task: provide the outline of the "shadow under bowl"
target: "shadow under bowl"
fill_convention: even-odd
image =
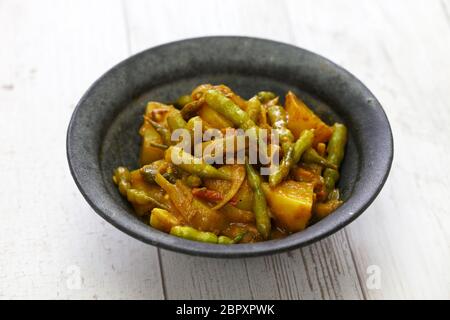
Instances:
[[[264,255],[301,247],[322,239],[347,225],[362,213],[376,197],[387,179],[393,158],[393,141],[389,122],[379,102],[361,82],[348,72],[321,56],[294,46],[267,40],[243,37],[204,37],[174,42],[146,50],[125,60],[107,72],[92,85],[77,105],[69,125],[67,136],[67,153],[70,169],[76,184],[87,201],[99,215],[124,232],[144,242],[167,249],[190,254],[214,257],[238,257]],[[283,97],[289,89],[297,94],[327,123],[342,122],[348,127],[349,137],[338,186],[345,203],[329,216],[304,230],[282,239],[257,243],[226,246],[194,242],[175,237],[154,229],[134,215],[132,208],[119,193],[111,178],[113,169],[121,165],[137,169],[140,141],[139,130],[146,104],[150,100],[163,102],[174,101],[178,96],[188,93],[200,83],[225,84],[247,99],[260,90],[272,90]]]

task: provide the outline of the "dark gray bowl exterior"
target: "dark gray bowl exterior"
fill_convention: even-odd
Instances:
[[[93,84],[77,105],[69,125],[67,136],[67,154],[71,172],[78,187],[85,198],[98,214],[121,230],[140,240],[163,248],[194,255],[217,257],[238,257],[264,255],[292,249],[310,244],[335,232],[351,222],[369,206],[381,189],[387,178],[393,158],[393,141],[389,122],[380,104],[370,91],[350,73],[321,56],[293,46],[268,40],[242,37],[205,37],[171,43],[150,49],[133,56],[114,67]],[[245,97],[262,89],[275,91],[282,96],[289,89],[300,95],[317,112],[329,122],[342,121],[349,127],[349,141],[342,169],[342,177],[339,184],[346,202],[328,217],[304,230],[283,239],[251,244],[227,245],[214,245],[184,240],[155,230],[133,215],[131,208],[115,189],[111,179],[112,169],[121,163],[136,168],[139,140],[137,133],[146,100],[172,101],[179,95],[190,91],[196,85],[203,82],[227,84]]]

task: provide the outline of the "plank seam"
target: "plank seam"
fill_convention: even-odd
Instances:
[[[157,253],[158,261],[160,272],[161,282],[163,297],[164,300],[167,300],[167,291],[165,279],[163,268],[161,261],[162,261],[161,256],[161,250],[163,249],[157,248]]]
[[[347,230],[345,228],[343,231],[344,235],[349,247],[350,254],[356,273],[360,289],[364,300],[367,300],[367,294],[365,290],[363,285],[363,281],[360,274],[360,270],[358,268],[358,264],[357,266],[355,255],[354,255],[352,246],[348,236]]]

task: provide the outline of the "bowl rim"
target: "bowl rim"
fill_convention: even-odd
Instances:
[[[267,255],[286,251],[309,245],[331,235],[352,222],[370,206],[382,189],[389,175],[392,165],[394,154],[394,145],[392,131],[387,115],[377,99],[369,89],[354,75],[342,67],[321,55],[294,45],[278,41],[254,37],[221,35],[217,36],[194,37],[170,42],[149,48],[132,55],[121,61],[105,72],[95,81],[90,85],[77,104],[71,116],[66,135],[66,152],[69,168],[76,185],[85,199],[95,212],[118,229],[131,236],[143,242],[165,249],[196,256],[204,256],[218,258],[234,258]],[[123,67],[132,60],[137,59],[153,50],[200,40],[225,40],[238,41],[247,40],[261,42],[277,46],[282,45],[301,51],[305,54],[314,56],[328,63],[339,73],[350,77],[352,81],[358,84],[361,88],[374,102],[373,106],[377,108],[387,129],[386,135],[387,139],[385,152],[386,160],[378,169],[384,174],[374,190],[358,207],[356,211],[329,225],[323,224],[318,227],[318,223],[310,226],[304,230],[279,240],[271,240],[250,244],[238,244],[230,246],[219,245],[197,242],[178,238],[162,232],[142,223],[142,227],[132,228],[122,219],[108,215],[101,209],[96,200],[91,198],[88,192],[80,181],[77,170],[77,165],[74,161],[71,152],[74,142],[74,128],[78,113],[89,96],[98,84],[115,71]],[[345,203],[337,210],[345,208]],[[301,238],[296,236],[302,234]]]

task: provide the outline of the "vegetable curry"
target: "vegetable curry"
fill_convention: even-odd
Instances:
[[[284,107],[276,93],[263,90],[247,100],[239,96],[226,86],[203,84],[194,89],[190,95],[183,96],[171,104],[149,101],[139,133],[142,138],[140,157],[140,168],[132,171],[124,167],[118,167],[114,172],[113,179],[121,195],[127,198],[138,215],[156,229],[184,239],[224,245],[254,242],[281,238],[304,229],[327,216],[342,204],[336,184],[339,178],[339,168],[343,160],[347,136],[347,128],[338,122],[330,126],[319,118],[303,101],[292,92],[286,94]],[[211,147],[237,145],[239,128],[251,133],[241,145],[222,154],[213,153],[213,158],[234,157],[239,153],[244,156],[244,161],[226,162],[212,162],[204,154],[197,155],[194,148],[200,144],[205,150]],[[266,158],[251,162],[249,138],[260,139],[263,130],[276,135],[277,139],[268,140]],[[234,134],[205,141],[185,137],[181,138],[175,134],[180,129],[195,133],[199,126],[203,132],[208,129],[217,133],[230,132]],[[271,168],[270,174],[262,174],[260,168]],[[257,148],[263,148],[261,142]],[[275,155],[279,161],[275,162]]]

